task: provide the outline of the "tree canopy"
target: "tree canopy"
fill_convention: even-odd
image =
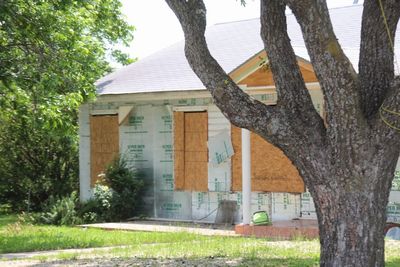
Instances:
[[[37,208],[40,202],[44,200],[51,194],[55,195],[68,193],[77,186],[77,110],[81,103],[95,96],[94,82],[112,69],[107,59],[112,57],[123,64],[133,61],[127,55],[118,50],[110,49],[114,45],[128,45],[133,37],[133,26],[128,25],[121,11],[121,2],[113,0],[8,0],[0,2],[0,106],[2,111],[0,117],[0,202],[13,204],[17,208],[27,208],[27,203],[33,208]]]

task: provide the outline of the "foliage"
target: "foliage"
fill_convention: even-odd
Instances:
[[[79,211],[80,216],[85,223],[101,222],[108,221],[112,221],[110,214],[112,195],[112,191],[108,186],[97,183],[93,189],[93,197],[87,201],[81,204]]]
[[[130,169],[127,165],[127,161],[122,157],[118,157],[110,164],[106,170],[105,175],[105,181],[107,185],[109,185],[112,190],[111,213],[111,217],[116,220],[126,219],[133,216],[135,210],[138,206],[144,183],[140,176],[137,172]]]
[[[82,212],[85,213],[92,212],[97,214],[98,220],[107,221],[117,221],[126,219],[135,215],[135,211],[139,205],[141,193],[144,185],[143,181],[136,172],[131,170],[127,165],[126,160],[122,157],[117,157],[107,168],[105,172],[103,184],[99,183],[95,185],[93,198],[83,205]]]
[[[0,203],[9,203],[14,210],[40,210],[40,203],[44,201],[51,195],[65,196],[78,186],[77,110],[80,104],[95,95],[94,82],[112,69],[106,59],[110,55],[125,63],[131,62],[128,56],[119,51],[113,52],[110,48],[113,44],[126,45],[132,40],[133,27],[126,23],[121,13],[121,2],[112,0],[69,0],[65,1],[43,0],[9,0],[0,2],[0,107],[2,111],[0,115]]]
[[[79,199],[76,192],[77,191],[73,191],[70,196],[63,197],[59,199],[55,200],[51,198],[49,202],[48,207],[44,212],[40,213],[36,216],[36,222],[45,224],[60,225],[73,225],[81,223],[82,219],[78,217],[77,206],[78,202],[79,204]]]
[[[110,164],[106,170],[103,183],[96,183],[93,192],[93,197],[86,202],[80,203],[79,199],[75,191],[68,196],[58,198],[50,197],[47,204],[42,212],[34,215],[34,222],[40,224],[63,225],[74,225],[84,223],[89,223],[109,221],[116,221],[126,219],[133,216],[138,205],[141,191],[143,188],[143,181],[138,177],[136,173],[128,168],[124,159],[118,157]]]

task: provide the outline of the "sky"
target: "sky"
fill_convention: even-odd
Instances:
[[[123,12],[127,18],[127,21],[136,28],[131,46],[126,51],[133,57],[137,57],[139,60],[163,48],[183,39],[183,34],[179,23],[175,15],[165,2],[164,0],[121,0],[123,7]],[[241,20],[259,17],[259,0],[248,0],[245,8],[240,4],[240,0],[204,0],[207,10],[207,25],[212,25],[218,23]],[[352,5],[355,0],[328,0],[328,4],[329,8]],[[364,0],[358,0],[359,5]]]

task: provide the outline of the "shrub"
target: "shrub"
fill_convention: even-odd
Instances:
[[[88,223],[104,221],[109,221],[113,219],[110,217],[110,213],[112,197],[112,190],[107,186],[101,184],[97,182],[93,190],[93,197],[80,205],[79,212],[80,216],[85,223]]]
[[[35,218],[35,222],[40,223],[46,224],[61,225],[73,225],[77,224],[82,223],[82,219],[78,216],[77,207],[79,200],[77,196],[77,192],[75,191],[68,196],[57,199],[51,198],[45,208],[45,211],[36,215]]]
[[[76,191],[69,196],[56,199],[50,198],[47,205],[45,205],[44,212],[35,215],[35,222],[38,223],[58,225],[72,225],[84,223],[90,223],[108,221],[119,221],[134,216],[135,210],[139,205],[140,197],[143,187],[143,181],[139,179],[137,173],[128,168],[127,164],[125,159],[118,157],[107,167],[103,180],[96,184],[93,190],[93,197],[84,203],[80,203]]]
[[[110,164],[106,170],[104,180],[107,185],[112,189],[112,194],[110,212],[110,219],[115,220],[122,220],[134,216],[136,210],[139,205],[140,200],[140,196],[143,191],[144,184],[142,179],[140,179],[138,173],[128,167],[126,159],[122,157],[118,157]]]

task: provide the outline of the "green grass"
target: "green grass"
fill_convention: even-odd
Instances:
[[[1,230],[1,229],[8,225],[12,223],[14,223],[17,221],[17,217],[16,215],[12,215],[4,214],[6,215],[0,214],[0,232]]]
[[[0,224],[0,253],[7,253],[36,251],[51,250],[73,248],[84,248],[109,246],[130,245],[135,245],[151,243],[182,242],[193,240],[198,240],[203,238],[194,234],[180,233],[166,233],[144,232],[110,231],[106,231],[98,229],[85,229],[77,227],[69,227],[47,226],[33,225],[20,223],[16,221],[16,216],[9,216],[3,220],[8,223]]]
[[[0,216],[0,253],[61,249],[70,248],[82,248],[127,245],[129,246],[124,248],[115,248],[110,250],[79,253],[64,253],[54,256],[37,256],[42,261],[53,259],[74,259],[84,257],[114,257],[163,258],[188,259],[214,258],[239,259],[241,264],[245,266],[318,266],[319,254],[319,242],[315,240],[275,241],[268,241],[264,239],[229,237],[221,237],[217,236],[211,237],[185,233],[123,232],[125,231],[107,231],[95,229],[83,229],[71,227],[35,226],[16,222],[16,216]],[[386,266],[400,266],[400,241],[386,240]]]

